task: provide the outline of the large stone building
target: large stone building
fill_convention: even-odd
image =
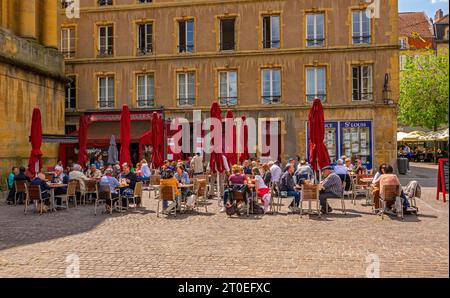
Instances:
[[[396,154],[397,105],[399,85],[398,6],[397,0],[380,1],[373,4],[372,14],[367,0],[311,0],[307,1],[289,0],[195,0],[189,1],[157,0],[151,1],[139,0],[80,0],[80,18],[68,18],[62,9],[61,48],[66,58],[66,72],[73,80],[66,93],[66,128],[68,132],[75,130],[80,114],[84,112],[91,116],[90,138],[97,139],[94,143],[106,145],[110,133],[118,131],[117,112],[123,104],[128,104],[137,115],[156,108],[163,111],[166,119],[182,116],[192,118],[191,111],[195,109],[208,110],[212,102],[217,100],[225,105],[224,110],[233,109],[235,116],[243,115],[260,119],[258,123],[262,128],[264,119],[278,120],[281,126],[280,148],[283,159],[297,154],[303,157],[307,154],[307,118],[312,99],[319,97],[323,102],[327,124],[326,143],[333,159],[341,155],[360,157],[371,167],[384,162],[395,162]],[[136,131],[145,131],[146,127],[135,124]],[[100,118],[110,120],[107,124],[98,122]],[[137,120],[147,118],[135,116]]]
[[[29,141],[32,109],[38,106],[41,110],[43,134],[64,134],[64,60],[58,49],[58,38],[59,34],[58,13],[59,1],[55,0],[0,0],[0,140],[0,174],[4,174],[13,165],[26,165],[31,149]],[[45,143],[42,146],[44,166],[55,164],[58,154],[58,145]]]

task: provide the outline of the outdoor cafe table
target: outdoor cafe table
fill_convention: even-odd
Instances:
[[[56,188],[61,188],[69,186],[67,184],[55,183],[48,183],[48,187],[49,186],[51,190],[50,195],[51,193],[51,209],[52,211],[56,211],[55,204],[55,193],[54,193]]]

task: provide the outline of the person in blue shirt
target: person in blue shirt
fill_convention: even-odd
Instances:
[[[8,189],[11,190],[13,188],[14,184],[14,177],[19,174],[19,168],[15,166],[11,168],[13,169],[12,170],[8,177]]]
[[[97,157],[97,158],[94,163],[97,169],[102,170],[104,167],[103,155],[100,153]]]
[[[146,160],[144,158],[141,162],[141,165],[140,169],[142,176],[140,176],[138,177],[138,181],[149,181],[151,176],[151,171],[149,166]]]
[[[190,184],[190,179],[188,174],[185,170],[183,165],[178,165],[176,168],[176,172],[174,175],[174,176],[178,181],[181,184]],[[181,194],[183,199],[187,197],[190,193],[190,192],[188,189],[184,188],[182,189],[181,190]]]
[[[107,168],[104,175],[101,179],[99,185],[100,183],[100,192],[104,189],[109,190],[111,194],[111,196],[113,200],[118,198],[119,196],[118,189],[120,185],[119,181],[114,177],[112,176],[113,172],[113,168]],[[111,200],[108,199],[106,202],[106,211],[109,212],[111,211]]]

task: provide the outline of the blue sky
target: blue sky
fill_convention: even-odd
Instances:
[[[435,12],[440,8],[444,10],[444,14],[448,14],[449,8],[449,0],[399,0],[399,12],[414,11],[425,11],[429,17],[434,17]]]

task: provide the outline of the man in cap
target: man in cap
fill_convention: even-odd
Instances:
[[[341,179],[334,171],[334,169],[331,165],[326,167],[322,168],[322,173],[325,179],[321,183],[322,189],[320,193],[319,200],[320,198],[321,209],[322,213],[328,213],[332,212],[332,208],[327,204],[327,199],[330,198],[343,197],[343,187]]]

